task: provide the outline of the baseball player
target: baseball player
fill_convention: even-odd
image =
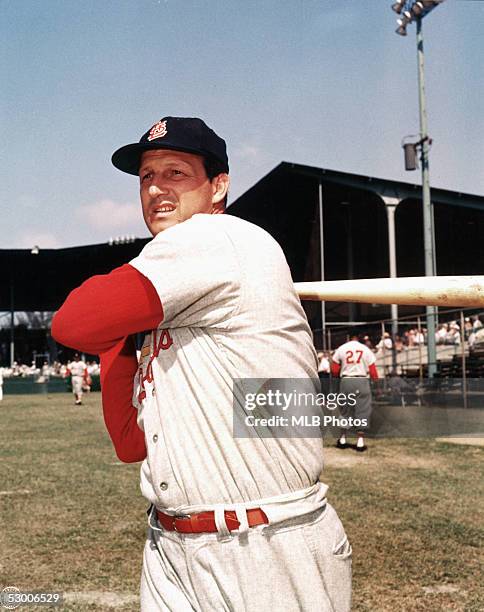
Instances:
[[[88,376],[86,363],[80,359],[80,355],[76,353],[72,362],[69,363],[67,370],[67,375],[71,377],[71,383],[76,405],[82,405],[83,388],[86,386]]]
[[[71,293],[53,320],[52,334],[60,343],[100,355],[103,408],[106,424],[119,458],[126,462],[141,461],[141,492],[151,504],[141,580],[141,609],[145,611],[266,610],[349,611],[351,594],[351,548],[340,520],[326,499],[327,486],[318,480],[322,467],[322,438],[240,438],[233,436],[233,379],[317,378],[317,361],[310,330],[280,247],[264,230],[236,217],[223,214],[229,182],[226,143],[199,118],[165,117],[155,124],[135,143],[123,147],[113,154],[112,163],[122,171],[139,176],[142,211],[148,229],[154,237],[134,260],[106,275],[93,277]],[[137,361],[132,335],[148,329]],[[114,521],[122,510],[113,509]]]
[[[333,355],[331,368],[333,376],[341,378],[339,392],[346,395],[355,394],[356,402],[353,407],[349,401],[340,406],[342,418],[349,417],[367,422],[367,426],[360,426],[357,436],[356,451],[363,452],[367,450],[364,438],[364,432],[368,429],[372,409],[371,400],[371,392],[369,378],[378,379],[378,372],[376,366],[376,357],[370,349],[359,341],[358,335],[353,335],[349,341],[339,346]],[[347,429],[342,428],[336,446],[342,449],[347,448]]]

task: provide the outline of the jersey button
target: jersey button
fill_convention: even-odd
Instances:
[[[158,439],[158,435],[156,434],[154,434],[152,438],[153,442],[156,443]]]
[[[164,491],[167,490],[168,486],[169,485],[165,482],[161,482],[160,485],[160,489]]]
[[[156,395],[155,390],[153,387],[152,392],[152,396],[155,396]]]

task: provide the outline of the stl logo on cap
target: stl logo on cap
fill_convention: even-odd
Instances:
[[[151,141],[155,139],[160,138],[166,135],[167,133],[166,125],[166,121],[167,120],[163,121],[160,120],[152,127],[149,133],[147,140]]]

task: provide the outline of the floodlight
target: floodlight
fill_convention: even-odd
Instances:
[[[417,147],[416,143],[407,143],[403,145],[404,152],[405,166],[405,171],[412,171],[418,168],[417,158]]]
[[[394,31],[398,34],[402,36],[407,36],[407,34],[406,27],[403,25],[401,25]]]
[[[404,11],[402,20],[403,18],[406,22],[406,24],[410,23],[412,21],[413,17],[412,13],[409,11]]]
[[[400,26],[405,28],[412,21],[412,17],[410,13],[407,11],[398,19],[397,20],[397,24]]]
[[[420,16],[425,8],[423,3],[422,1],[418,1],[412,6],[411,11],[411,13],[416,17]]]
[[[403,7],[405,3],[405,0],[397,0],[392,6],[392,10],[399,14],[402,12]]]

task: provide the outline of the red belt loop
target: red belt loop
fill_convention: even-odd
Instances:
[[[186,516],[175,516],[169,515],[157,510],[156,512],[159,523],[164,529],[181,533],[210,533],[218,531],[215,522],[215,516],[213,511],[204,512]],[[249,527],[269,523],[267,516],[260,508],[247,509],[247,516]],[[235,512],[236,511],[225,511],[225,519],[227,527],[230,531],[238,529],[240,525]]]

